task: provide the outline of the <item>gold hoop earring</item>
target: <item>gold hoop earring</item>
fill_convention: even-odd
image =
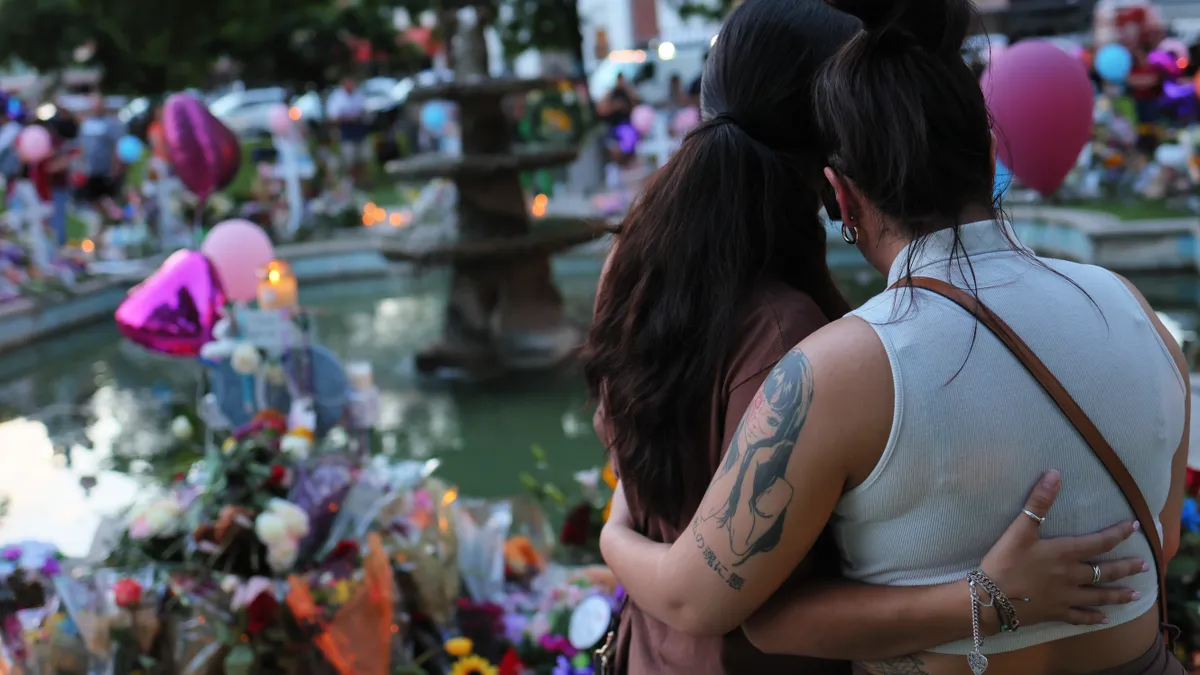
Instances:
[[[843,222],[841,229],[841,236],[846,243],[852,245],[856,244],[858,240],[858,230],[857,226],[852,224],[855,220],[854,216],[849,218]]]

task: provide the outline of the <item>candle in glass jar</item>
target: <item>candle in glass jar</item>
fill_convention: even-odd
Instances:
[[[372,365],[368,362],[354,362],[347,364],[346,369],[347,379],[352,390],[359,391],[366,391],[374,388]]]
[[[257,291],[257,297],[260,308],[264,310],[278,310],[295,308],[298,303],[298,290],[297,281],[289,266],[285,261],[275,260],[268,264],[259,283]]]

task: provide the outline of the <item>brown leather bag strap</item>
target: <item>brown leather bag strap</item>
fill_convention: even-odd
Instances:
[[[1099,430],[1058,379],[1015,332],[1012,328],[975,297],[963,290],[943,281],[926,277],[914,277],[898,281],[893,287],[911,286],[934,292],[959,305],[972,314],[998,338],[1034,377],[1077,430],[1118,486],[1140,524],[1140,528],[1149,543],[1159,580],[1158,604],[1163,627],[1168,627],[1165,576],[1165,563],[1155,519],[1140,489],[1123,462]]]

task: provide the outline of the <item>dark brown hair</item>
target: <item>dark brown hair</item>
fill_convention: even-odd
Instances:
[[[601,404],[612,433],[610,451],[635,512],[677,523],[690,516],[712,475],[701,448],[709,420],[712,395],[734,348],[747,296],[766,278],[777,279],[810,295],[830,320],[849,310],[827,267],[824,224],[818,214],[827,146],[821,141],[811,108],[815,72],[859,27],[858,21],[818,0],[748,0],[729,15],[706,63],[702,83],[702,124],[684,139],[678,151],[650,181],[623,223],[607,274],[601,284],[596,315],[584,353],[584,371],[592,398]]]

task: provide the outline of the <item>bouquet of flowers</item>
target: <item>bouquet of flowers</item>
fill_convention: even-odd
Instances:
[[[611,504],[612,494],[618,483],[610,461],[602,468],[596,468],[576,473],[574,477],[577,489],[577,496],[569,497],[553,483],[540,481],[530,474],[522,474],[521,481],[539,503],[562,515],[563,521],[559,537],[560,549],[557,554],[563,562],[569,564],[593,564],[601,562],[599,547],[600,531],[607,519]],[[534,446],[531,450],[541,472],[548,470],[545,453],[540,447]]]

